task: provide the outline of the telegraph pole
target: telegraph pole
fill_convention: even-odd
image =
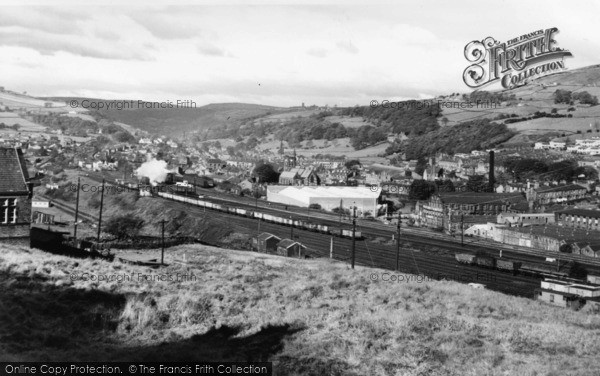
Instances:
[[[75,216],[74,231],[74,246],[76,246],[77,236],[78,217],[79,205],[80,184],[80,177],[78,177],[77,189],[76,200]]]
[[[461,214],[461,246],[464,246],[464,216],[465,215]]]
[[[99,243],[100,239],[101,229],[102,221],[103,201],[105,184],[105,180],[103,179],[102,183],[101,196],[100,206],[99,215],[99,219],[97,236],[97,240]]]
[[[402,213],[398,212],[397,235],[397,239],[396,246],[397,244],[396,255],[396,271],[400,270],[399,269],[399,264],[400,244],[400,240],[401,220],[401,214]]]
[[[352,222],[353,226],[352,233],[352,246],[351,261],[351,265],[352,269],[354,269],[355,263],[355,242],[356,222],[356,206],[354,206],[353,209]]]
[[[165,222],[167,222],[163,219],[161,222],[162,226],[162,233],[161,240],[162,238],[161,256],[161,265],[164,265],[164,255],[165,243],[164,238],[165,226]]]

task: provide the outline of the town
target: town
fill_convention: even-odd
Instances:
[[[0,5],[0,68],[0,168],[0,370],[10,373],[186,374],[195,371],[207,375],[434,375],[598,375],[600,308],[600,73],[593,36],[599,6],[588,1],[575,6],[507,0],[495,11],[528,17],[491,18],[491,8],[461,2],[377,7],[366,3],[325,4],[228,4],[161,2],[121,6],[76,3]]]

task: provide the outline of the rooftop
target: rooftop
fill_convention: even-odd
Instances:
[[[582,190],[586,190],[586,188],[582,186],[575,184],[569,184],[567,185],[562,185],[551,187],[541,187],[534,190],[538,193],[552,192],[559,191],[567,191]]]
[[[469,204],[508,203],[514,204],[526,201],[525,197],[521,192],[509,193],[485,193],[463,192],[454,192],[452,193],[446,193],[440,194],[440,198],[444,203],[465,204]]]
[[[578,209],[568,209],[564,210],[558,211],[555,213],[583,217],[596,218],[600,218],[600,210]]]
[[[0,148],[0,166],[3,166],[0,170],[0,194],[13,193],[29,193],[27,182],[28,174],[23,155],[21,149],[13,148]]]

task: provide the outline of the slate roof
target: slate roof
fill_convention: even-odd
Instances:
[[[585,190],[586,190],[586,188],[582,186],[575,184],[571,184],[567,185],[562,185],[551,187],[542,187],[535,189],[534,190],[538,193],[542,193],[558,191],[560,192],[564,191]]]
[[[306,247],[299,243],[290,239],[282,239],[277,245],[278,247],[282,247],[286,249],[287,249],[296,244],[299,244],[302,248],[306,248]]]
[[[272,234],[268,233],[264,232],[266,233],[262,233],[259,235],[257,237],[258,240],[262,240],[265,241],[271,238],[277,238],[275,239],[280,240],[282,239]]]
[[[440,194],[440,198],[444,204],[451,204],[449,203],[457,204],[488,204],[497,203],[501,204],[505,202],[516,204],[522,202],[526,202],[525,197],[520,192],[510,193],[484,193],[462,192],[457,193],[448,193]]]
[[[600,218],[600,210],[596,210],[576,209],[567,209],[565,210],[558,211],[555,213],[577,216],[581,217]]]
[[[0,148],[0,194],[23,193],[28,193],[28,186],[26,181],[28,178],[27,170],[21,149],[13,148]]]

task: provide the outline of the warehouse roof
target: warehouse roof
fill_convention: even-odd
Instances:
[[[367,187],[328,186],[268,186],[267,188],[269,191],[290,197],[300,201],[308,202],[312,198],[325,198],[350,199],[376,199],[380,196],[381,192],[379,189],[373,190]]]

